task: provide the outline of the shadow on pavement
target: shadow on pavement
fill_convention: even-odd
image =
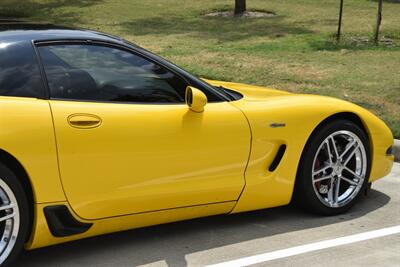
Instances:
[[[250,240],[296,231],[318,227],[356,219],[385,206],[390,200],[390,196],[375,190],[371,190],[367,197],[363,197],[359,203],[349,212],[343,215],[331,217],[321,217],[305,213],[289,206],[239,214],[217,216],[144,228],[96,237],[27,252],[23,254],[15,266],[136,266],[164,260],[170,266],[186,266],[185,255],[197,252]]]

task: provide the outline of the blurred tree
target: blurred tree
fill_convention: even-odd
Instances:
[[[375,30],[374,43],[377,45],[379,41],[379,34],[382,18],[382,10],[383,0],[378,0],[378,10],[376,26]]]
[[[338,24],[338,28],[336,38],[337,42],[339,42],[341,37],[341,32],[342,20],[343,8],[344,0],[340,0],[339,18]]]
[[[237,15],[242,15],[246,10],[246,0],[235,0],[235,7],[234,14]]]

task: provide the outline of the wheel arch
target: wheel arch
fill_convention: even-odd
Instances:
[[[29,210],[29,216],[30,220],[29,225],[30,233],[32,230],[34,215],[34,202],[35,196],[34,198],[33,188],[29,177],[25,169],[19,161],[12,155],[6,151],[0,148],[0,162],[7,166],[15,175],[23,187],[23,188],[28,200]],[[27,237],[29,239],[29,233]]]
[[[331,122],[335,120],[341,119],[348,120],[354,123],[361,128],[361,130],[366,134],[369,143],[371,156],[372,156],[373,151],[372,150],[373,148],[369,131],[362,119],[356,114],[352,112],[339,112],[341,113],[336,113],[326,118],[322,121],[316,126],[307,140],[302,152],[302,158],[305,150],[306,150],[307,146],[312,139],[318,131],[318,130]]]

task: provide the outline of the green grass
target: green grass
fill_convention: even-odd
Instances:
[[[389,38],[393,41],[391,46],[381,45],[376,47],[369,42],[365,43],[358,41],[371,38],[376,17],[376,1],[366,0],[345,0],[343,39],[342,44],[336,44],[333,37],[336,29],[338,8],[338,0],[252,0],[248,1],[248,9],[272,11],[277,15],[272,18],[225,18],[205,17],[204,14],[218,10],[228,10],[233,8],[233,0],[214,1],[210,0],[154,0],[150,1],[136,0],[90,0],[82,1],[74,0],[66,1],[44,0],[0,0],[0,18],[21,17],[36,21],[43,21],[89,28],[120,35],[167,58],[197,75],[208,78],[250,83],[282,89],[294,92],[312,93],[339,97],[359,104],[374,112],[388,123],[396,138],[400,137],[400,4],[397,0],[385,1],[383,13],[382,36]]]

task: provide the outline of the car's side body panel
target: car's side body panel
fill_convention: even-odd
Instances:
[[[103,234],[121,231],[148,226],[185,220],[189,219],[209,216],[227,213],[227,211],[232,210],[236,202],[226,202],[220,203],[188,207],[152,212],[115,217],[102,219],[94,221],[86,221],[87,222],[92,222],[93,226],[86,232],[79,234],[66,237],[54,237],[49,230],[43,211],[44,207],[50,205],[40,204],[35,205],[35,212],[36,216],[34,228],[30,239],[26,244],[25,248],[29,250],[52,245],[90,237]],[[58,203],[51,203],[51,205],[58,205],[62,204],[68,206],[68,202],[60,202]],[[84,221],[77,216],[73,215],[79,220]]]
[[[49,104],[47,100],[43,100],[27,98],[9,97],[0,97],[0,148],[10,154],[18,160],[25,169],[30,179],[32,185],[35,203],[42,203],[58,201],[64,201],[65,197],[59,177],[56,148],[52,119]]]
[[[227,102],[209,103],[202,113],[193,112],[184,104],[124,104],[50,100],[54,121],[59,159],[61,177],[67,198],[76,214],[85,219],[95,219],[181,207],[238,200],[245,183],[244,174],[250,151],[251,134],[247,120],[241,111]],[[68,119],[72,114],[93,114],[102,120],[97,128],[77,128],[69,124]]]
[[[292,194],[297,170],[302,151],[309,137],[314,130],[324,119],[341,112],[351,112],[361,117],[371,141],[373,162],[371,168],[370,183],[384,176],[390,171],[394,157],[385,155],[386,149],[394,142],[385,124],[367,111],[352,104],[343,101],[325,97],[301,95],[276,95],[269,100],[259,101],[250,101],[246,96],[246,90],[242,90],[245,99],[231,103],[244,110],[251,125],[253,139],[252,146],[252,151],[246,173],[246,186],[238,202],[229,202],[152,212],[95,220],[82,220],[85,222],[93,222],[93,228],[82,234],[61,238],[56,238],[51,235],[45,220],[42,209],[46,205],[36,205],[37,215],[35,231],[26,247],[30,249],[60,243],[101,234],[169,222],[217,214],[228,213],[231,209],[233,213],[283,205],[290,201]],[[278,167],[274,172],[268,172],[268,166],[272,161],[280,144],[287,144],[287,150]],[[285,123],[285,127],[271,128],[269,125],[273,122]],[[77,219],[81,220],[74,212],[70,209]],[[255,93],[253,87],[251,93]]]
[[[208,81],[216,86],[222,86],[240,91],[245,96],[242,100],[231,102],[245,113],[251,126],[252,136],[252,150],[246,173],[246,186],[233,212],[239,212],[272,207],[288,204],[291,199],[298,167],[304,147],[312,133],[321,122],[335,114],[350,112],[358,116],[364,124],[371,141],[372,153],[372,162],[370,178],[370,183],[386,175],[390,172],[393,162],[393,156],[387,156],[386,151],[393,143],[393,138],[390,131],[385,124],[374,115],[363,108],[342,100],[322,96],[289,94],[285,92],[280,92],[275,90],[240,84],[227,83],[215,81]],[[287,145],[286,152],[276,170],[272,172],[267,171],[281,144]],[[274,127],[270,124],[284,124],[284,127]]]
[[[218,81],[206,80],[215,86],[221,86],[241,92],[244,96],[242,100],[231,103],[241,108],[248,117],[251,112],[258,115],[261,121],[266,118],[264,112],[271,112],[272,108],[275,114],[273,119],[286,118],[291,118],[296,119],[299,123],[297,128],[290,130],[287,129],[286,133],[293,135],[301,134],[303,127],[306,132],[308,127],[314,127],[313,130],[324,120],[333,115],[341,113],[351,113],[357,116],[362,123],[369,137],[372,153],[372,161],[371,172],[369,181],[372,182],[387,175],[391,170],[395,156],[386,154],[387,149],[393,145],[393,136],[387,125],[380,119],[369,111],[355,104],[342,100],[334,98],[314,95],[294,94],[274,89],[244,84]]]

